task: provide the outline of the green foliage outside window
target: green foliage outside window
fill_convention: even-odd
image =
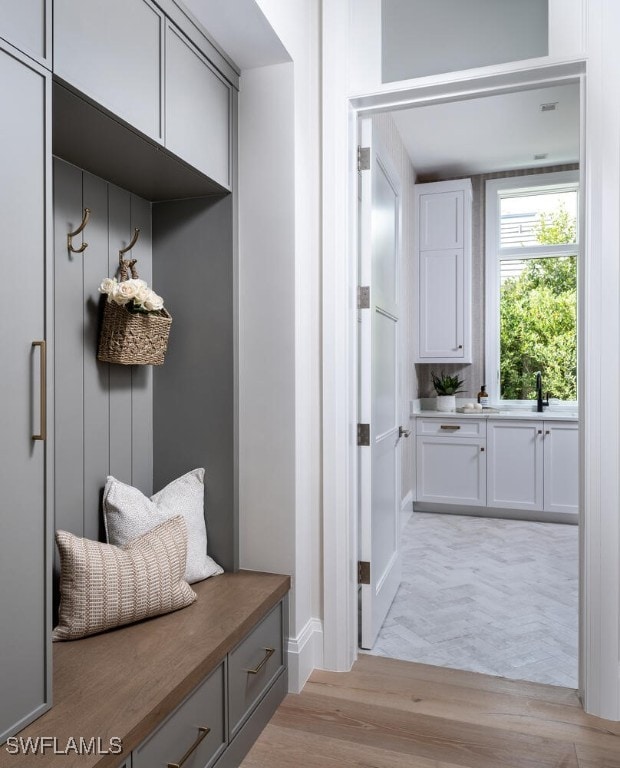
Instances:
[[[501,285],[500,300],[500,366],[501,398],[511,400],[534,399],[536,395],[535,386],[535,373],[542,371],[544,390],[563,400],[577,400],[576,278],[577,265],[575,256],[527,259],[520,274],[506,278]],[[542,215],[536,229],[536,237],[540,244],[575,243],[575,219],[562,207],[552,214]]]

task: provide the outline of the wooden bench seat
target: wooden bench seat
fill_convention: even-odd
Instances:
[[[194,585],[198,600],[183,610],[89,638],[54,644],[53,708],[21,732],[18,737],[56,737],[58,750],[64,749],[70,739],[99,739],[104,749],[113,737],[122,740],[122,754],[54,754],[51,747],[42,755],[8,754],[5,744],[0,750],[0,768],[42,764],[54,768],[114,768],[130,764],[131,754],[223,661],[227,670],[227,656],[286,596],[291,584],[288,576],[241,571],[233,574],[225,574]],[[272,681],[286,676],[285,649],[281,649],[281,661],[273,662],[271,682],[265,688],[273,687]],[[284,610],[282,623],[286,631],[286,614]],[[284,691],[284,682],[280,679],[279,686]],[[227,742],[239,736],[232,734]]]

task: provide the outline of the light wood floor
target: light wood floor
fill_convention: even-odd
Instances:
[[[620,768],[620,724],[598,719],[584,714],[574,690],[371,656],[361,656],[350,673],[314,672],[300,695],[288,695],[244,761],[241,768]]]

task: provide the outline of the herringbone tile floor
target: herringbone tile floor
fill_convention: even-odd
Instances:
[[[569,687],[577,687],[578,599],[578,526],[439,514],[415,513],[404,528],[402,538],[403,572],[402,583],[372,653],[393,658]]]

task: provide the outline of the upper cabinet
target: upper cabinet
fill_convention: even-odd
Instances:
[[[471,363],[471,183],[469,179],[415,185],[415,292],[418,314],[414,337],[416,341],[415,361],[421,363]]]
[[[461,189],[442,191],[421,191],[419,197],[419,247],[421,251],[437,250],[452,248],[463,249],[464,229],[463,216],[465,192]],[[427,187],[432,185],[423,185]]]
[[[71,85],[151,138],[162,140],[161,114],[162,110],[163,34],[164,16],[149,0],[89,0],[86,10],[83,0],[54,0],[54,73]]]
[[[165,105],[166,147],[185,161],[225,187],[230,187],[230,137],[231,87],[184,35],[168,24],[166,30],[166,54],[165,77],[166,99]]]
[[[51,67],[51,0],[0,0],[0,37],[14,46],[27,55],[41,63]]]
[[[170,0],[104,0],[54,0],[54,73],[64,85],[93,104],[103,107],[107,115],[117,118],[149,139],[159,154],[163,144],[178,165],[191,168],[216,183],[224,191],[231,187],[231,132],[235,87],[238,81],[236,71],[193,22],[181,12],[181,6]],[[110,131],[76,113],[67,121],[54,123],[57,134],[73,130],[76,123],[97,134],[98,153],[110,154]],[[119,148],[119,155],[136,157],[125,144]],[[80,158],[69,157],[69,161],[84,165]]]

